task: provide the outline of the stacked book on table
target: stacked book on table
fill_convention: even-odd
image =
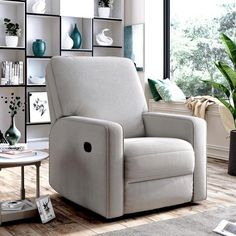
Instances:
[[[0,144],[0,158],[14,158],[27,157],[37,155],[37,152],[32,150],[32,149],[27,148],[27,144],[19,144],[11,146],[7,144]]]

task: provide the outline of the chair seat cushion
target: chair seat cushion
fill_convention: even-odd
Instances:
[[[130,183],[133,182],[139,182],[143,181],[167,178],[192,174],[194,169],[194,152],[191,144],[186,141],[180,139],[172,138],[145,137],[143,138],[130,138],[124,140],[124,147],[125,169],[125,181]]]

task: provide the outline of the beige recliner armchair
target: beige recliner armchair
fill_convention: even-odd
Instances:
[[[49,178],[51,186],[59,193],[66,198],[107,218],[114,218],[126,214],[190,202],[200,201],[206,198],[206,126],[204,120],[188,116],[182,116],[152,113],[147,112],[147,105],[134,64],[129,59],[108,57],[53,57],[48,66],[46,78],[51,116],[53,118],[49,144],[50,157],[49,166]]]

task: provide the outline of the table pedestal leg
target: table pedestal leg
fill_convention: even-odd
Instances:
[[[40,167],[41,163],[40,162],[36,164],[36,196],[37,198],[40,197]]]
[[[25,194],[24,179],[24,166],[21,166],[21,200],[24,200],[25,198]]]

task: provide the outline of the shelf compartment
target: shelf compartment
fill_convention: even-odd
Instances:
[[[8,97],[8,101],[9,101],[11,97],[11,93],[14,93],[15,95],[20,97],[21,102],[25,103],[25,90],[24,86],[20,86],[14,85],[12,86],[1,86],[0,97],[0,111],[1,117],[0,115],[1,125],[0,129],[4,134],[10,125],[10,114],[8,113],[9,109],[9,103],[6,104],[4,103],[5,99],[2,99],[1,96],[6,97]],[[24,143],[25,141],[25,112],[21,110],[19,110],[16,115],[15,118],[17,130],[18,128],[21,133],[21,137],[19,142]]]
[[[12,20],[11,21],[14,23],[18,23],[20,27],[21,31],[21,35],[19,38],[18,46],[24,48],[25,46],[25,2],[17,1],[6,1],[0,0],[0,13],[1,19],[7,18]],[[5,26],[6,25],[2,24],[0,26],[0,44],[2,46],[0,47],[5,46]]]
[[[27,15],[27,55],[32,56],[33,56],[32,47],[33,42],[37,39],[41,39],[46,42],[46,48],[45,57],[56,55],[60,55],[60,39],[59,41],[60,33],[60,18],[56,17],[36,17],[31,15]]]
[[[75,25],[76,23],[79,31],[80,31],[82,38],[81,50],[92,50],[92,19],[88,18],[67,17],[66,17],[62,17],[61,20],[61,33],[62,45],[62,49],[65,50],[64,46],[64,39],[67,33],[70,35],[73,31]]]
[[[27,58],[27,83],[28,87],[29,85],[33,87],[38,86],[44,87],[46,85],[44,84],[35,84],[31,82],[29,77],[45,77],[46,68],[48,63],[50,59],[45,58],[42,60],[43,59],[33,58]]]
[[[0,80],[4,77],[1,70],[2,66],[2,62],[5,61],[13,61],[11,62],[22,61],[23,63],[23,78],[25,78],[25,51],[23,50],[17,49],[13,50],[9,50],[4,48],[5,49],[1,49],[0,56]],[[16,86],[18,86],[18,84],[13,85]],[[1,86],[5,86],[7,85],[3,85]],[[1,85],[1,80],[0,83]],[[11,84],[10,86],[12,86]]]
[[[65,0],[60,0],[60,11],[61,11],[60,15],[63,16],[75,17],[92,18],[94,15],[94,11],[93,13],[94,5],[94,0],[69,0],[71,1]]]
[[[105,32],[105,34],[113,39],[113,43],[111,46],[115,45],[115,46],[119,45],[118,46],[123,44],[123,32],[122,28],[123,26],[123,22],[119,21],[103,21],[93,20],[93,45],[95,46],[99,46],[96,41],[96,35],[102,31],[104,29],[110,29],[110,31]]]
[[[45,14],[52,15],[60,15],[60,1],[58,0],[46,0],[46,10]],[[37,1],[35,0],[27,0],[27,12],[30,13],[36,14],[32,12],[32,8],[33,4]]]
[[[124,0],[115,0],[113,3],[113,8],[111,10],[111,14],[110,18],[119,18],[123,19],[124,17],[124,10],[123,12],[124,6]],[[100,0],[94,0],[94,15],[97,19],[98,17],[98,1]],[[107,19],[109,19],[108,17]]]

